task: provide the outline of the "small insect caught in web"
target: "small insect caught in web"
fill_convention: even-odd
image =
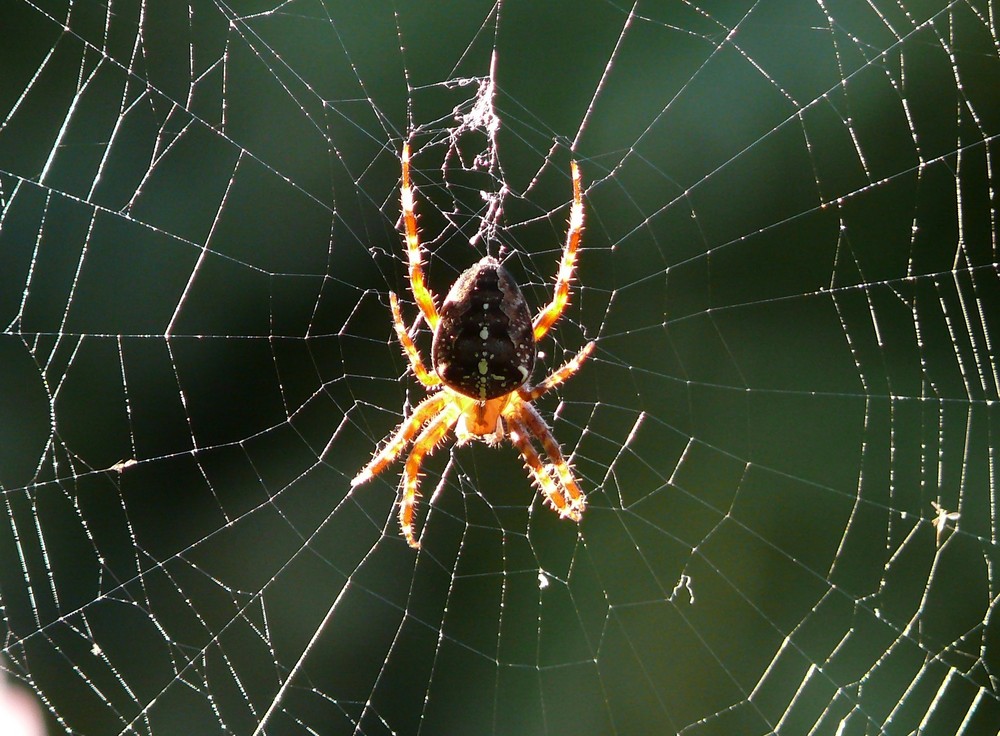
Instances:
[[[948,522],[957,522],[960,518],[960,513],[956,512],[952,512],[944,508],[935,501],[930,502],[936,513],[933,523],[936,530],[936,545],[940,546],[944,534],[947,527]]]

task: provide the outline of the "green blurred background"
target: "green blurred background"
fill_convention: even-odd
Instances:
[[[996,734],[1000,720],[998,606],[998,280],[996,137],[1000,129],[1000,42],[990,2],[532,3],[146,2],[80,3],[2,0],[0,13],[0,365],[0,586],[5,672],[39,697],[54,734],[442,734]],[[446,447],[427,462],[419,517],[424,549],[414,554],[398,536],[394,506],[399,465],[351,493],[348,483],[378,443],[424,395],[392,338],[387,292],[400,293],[413,320],[399,229],[399,149],[409,139],[431,287],[439,294],[484,253],[502,254],[534,306],[548,299],[568,216],[570,159],[582,168],[588,223],[571,307],[545,344],[535,381],[594,339],[599,348],[580,373],[540,405],[590,498],[579,528],[543,508],[511,447]],[[490,98],[500,126],[492,137],[474,114]],[[937,530],[933,502],[960,516]],[[486,192],[503,206],[493,222]]]

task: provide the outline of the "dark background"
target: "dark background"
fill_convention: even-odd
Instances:
[[[0,456],[0,586],[5,671],[40,697],[54,733],[114,734],[267,733],[994,734],[1000,713],[997,679],[998,318],[996,137],[1000,129],[997,12],[986,3],[527,3],[86,3],[2,1],[0,12]],[[409,139],[431,287],[439,294],[485,252],[503,255],[534,306],[548,299],[568,216],[570,159],[578,160],[586,185],[587,230],[571,307],[543,348],[537,380],[594,338],[598,351],[576,377],[539,404],[590,497],[579,528],[543,508],[511,447],[442,449],[427,464],[418,518],[425,548],[416,554],[399,538],[394,506],[399,465],[351,493],[348,482],[422,393],[392,338],[387,292],[398,292],[413,320],[398,222],[399,149]],[[461,125],[493,63],[498,133]],[[487,213],[482,191],[503,196],[498,231],[469,245]],[[932,500],[961,516],[939,535]]]

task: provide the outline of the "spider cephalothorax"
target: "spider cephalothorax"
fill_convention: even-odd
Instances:
[[[355,486],[365,482],[386,468],[413,442],[413,447],[405,463],[399,516],[403,534],[411,548],[420,547],[413,531],[414,507],[418,496],[419,470],[423,459],[454,426],[459,445],[475,438],[496,444],[507,432],[548,503],[563,517],[580,521],[586,501],[558,444],[532,402],[576,372],[595,346],[591,341],[576,356],[532,389],[527,383],[535,363],[538,342],[557,321],[566,306],[583,224],[583,210],[579,171],[575,163],[571,164],[573,199],[569,229],[558,272],[553,300],[532,320],[524,296],[509,272],[494,258],[487,256],[459,276],[438,312],[432,295],[425,285],[409,170],[409,146],[404,144],[402,155],[402,204],[412,293],[433,335],[431,372],[426,369],[405,324],[395,294],[389,293],[394,328],[416,378],[431,392],[351,482]],[[540,441],[548,462],[543,462],[530,438]]]

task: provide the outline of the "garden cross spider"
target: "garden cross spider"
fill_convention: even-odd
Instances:
[[[574,161],[571,165],[573,203],[553,299],[532,321],[524,296],[508,271],[495,258],[487,256],[459,276],[437,312],[434,297],[425,285],[409,169],[409,145],[403,144],[401,200],[408,255],[411,290],[426,323],[433,332],[431,372],[426,369],[403,320],[396,294],[389,293],[395,331],[415,376],[431,393],[418,406],[351,482],[352,487],[366,482],[388,467],[413,440],[413,446],[404,466],[399,516],[403,535],[411,548],[420,548],[413,529],[421,463],[454,426],[459,446],[475,438],[496,445],[507,432],[524,459],[525,466],[548,503],[564,518],[580,521],[586,500],[554,436],[532,402],[573,375],[594,349],[593,341],[534,388],[527,384],[536,359],[537,343],[559,319],[566,305],[584,222],[579,169]],[[549,463],[544,463],[531,441],[532,436],[540,442]]]

